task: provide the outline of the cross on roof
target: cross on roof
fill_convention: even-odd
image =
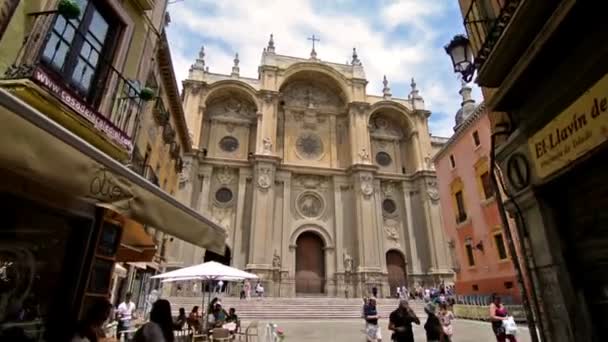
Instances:
[[[312,41],[312,49],[314,52],[315,48],[315,41],[318,42],[320,41],[320,39],[316,37],[315,36],[313,33],[312,37],[308,37],[307,39]]]

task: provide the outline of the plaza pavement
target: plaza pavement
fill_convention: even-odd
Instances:
[[[365,341],[365,336],[363,332],[364,322],[362,319],[349,319],[347,320],[282,320],[274,321],[285,333],[285,342],[302,342],[317,341],[348,342]],[[454,320],[454,331],[453,342],[492,342],[496,340],[493,334],[489,323],[467,320]],[[426,342],[425,332],[423,326],[427,316],[421,317],[421,326],[414,326],[415,342]],[[518,342],[530,342],[529,330],[524,326],[520,326],[517,337]],[[390,334],[387,328],[388,324],[388,319],[381,319],[380,324],[382,332],[383,341],[390,342]],[[264,337],[264,328],[267,322],[260,322],[260,341],[266,341]],[[243,327],[246,327],[246,321]]]

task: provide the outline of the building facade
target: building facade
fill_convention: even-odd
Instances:
[[[460,1],[465,25],[475,58],[478,84],[484,88],[485,103],[490,113],[497,162],[506,182],[506,207],[515,218],[532,281],[533,303],[543,341],[600,341],[605,334],[603,330],[608,322],[608,238],[606,208],[608,204],[607,178],[608,170],[607,140],[608,114],[607,100],[608,86],[608,46],[604,5],[598,2],[560,1]]]
[[[231,74],[225,75],[210,72],[205,63],[203,49],[191,69],[184,86],[184,105],[193,144],[198,153],[185,161],[185,177],[181,185],[182,190],[200,212],[213,217],[228,231],[226,255],[215,256],[205,253],[204,260],[220,260],[256,273],[261,277],[269,294],[277,296],[292,296],[303,293],[315,293],[330,296],[363,296],[375,286],[382,296],[395,295],[395,286],[421,284],[431,285],[452,281],[451,261],[442,229],[436,179],[431,160],[432,154],[444,141],[430,137],[428,126],[428,111],[414,81],[408,99],[393,98],[385,77],[383,96],[366,95],[366,80],[363,67],[354,50],[351,64],[337,64],[319,60],[313,48],[310,58],[298,58],[277,54],[272,36],[263,54],[258,79],[240,77],[237,54]]]
[[[4,33],[0,38],[0,139],[3,147],[0,151],[0,195],[5,223],[0,233],[0,340],[22,340],[23,336],[42,341],[71,340],[75,322],[97,298],[109,298],[113,292],[114,271],[122,262],[145,261],[144,268],[152,264],[159,251],[151,235],[151,228],[215,251],[224,251],[225,231],[215,223],[183,205],[170,195],[181,164],[175,145],[187,151],[190,147],[175,80],[158,82],[163,86],[156,89],[146,87],[145,82],[158,68],[161,75],[171,69],[162,66],[152,67],[156,58],[161,64],[166,45],[161,35],[165,19],[166,1],[77,0],[79,1],[0,1],[0,26]],[[141,136],[142,128],[150,127],[143,118],[152,115],[158,95],[172,111],[163,128],[170,126],[178,132],[161,144]],[[157,160],[167,169],[158,173],[168,181],[164,191],[145,174],[135,152],[147,144],[158,151]]]
[[[489,118],[484,103],[477,105],[471,97],[471,87],[464,83],[460,93],[463,99],[462,106],[456,114],[455,133],[435,156],[434,161],[437,174],[439,194],[443,217],[443,226],[450,243],[454,265],[456,294],[464,296],[488,296],[493,293],[499,293],[507,303],[511,302],[519,303],[521,298],[514,266],[507,247],[493,185],[490,176],[489,164],[490,138],[491,134]]]

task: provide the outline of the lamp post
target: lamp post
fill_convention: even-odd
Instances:
[[[462,75],[463,79],[467,83],[471,81],[474,74],[475,68],[469,39],[463,35],[456,35],[444,48],[446,52],[451,58],[453,66],[454,72],[460,73]]]

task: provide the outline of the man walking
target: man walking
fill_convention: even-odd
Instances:
[[[127,292],[125,296],[125,300],[119,305],[117,310],[118,326],[117,328],[118,338],[120,338],[121,332],[131,329],[131,322],[134,317],[133,316],[136,309],[135,304],[131,300],[132,296],[131,292]]]
[[[409,305],[407,299],[401,299],[398,308],[389,315],[389,330],[393,331],[392,340],[396,342],[414,342],[414,339],[412,327],[412,322],[420,326],[420,321]]]
[[[370,298],[367,305],[364,308],[364,314],[366,322],[366,329],[367,341],[374,342],[380,342],[382,338],[380,328],[378,322],[379,317],[376,306],[376,298]]]

